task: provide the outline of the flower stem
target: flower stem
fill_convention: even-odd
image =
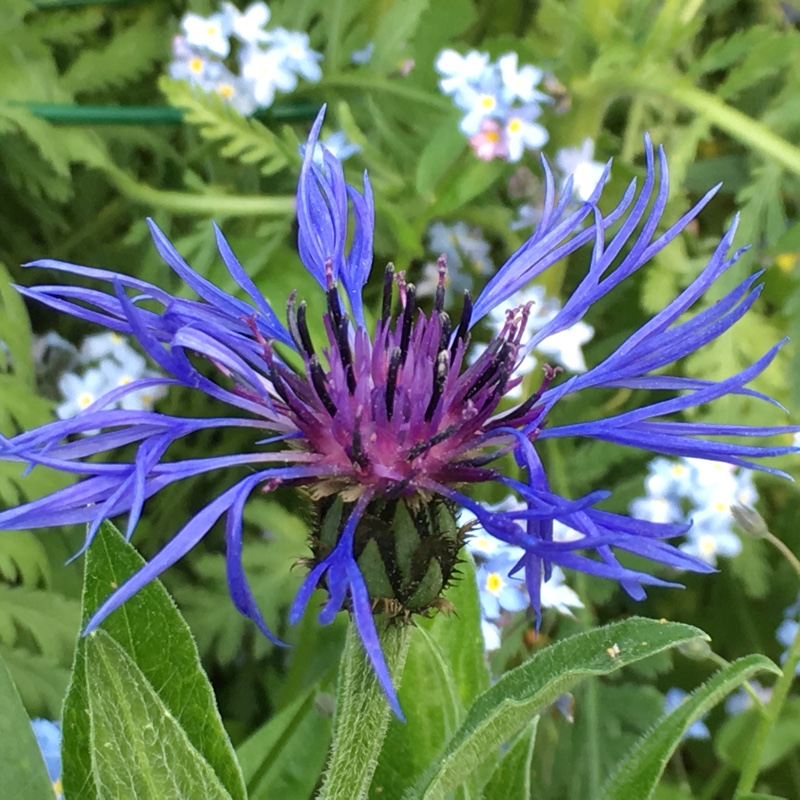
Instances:
[[[354,623],[350,622],[340,669],[337,702],[332,747],[327,770],[317,800],[361,800],[367,797],[389,723],[390,708],[365,652]],[[402,673],[409,647],[411,628],[406,625],[388,625],[384,625],[380,638],[384,655],[396,686]]]
[[[800,150],[772,131],[768,127],[735,108],[727,104],[713,94],[688,84],[677,82],[670,87],[669,95],[678,102],[702,116],[734,138],[770,157],[791,171],[800,174]]]
[[[142,203],[152,208],[159,208],[176,213],[203,216],[291,216],[295,210],[295,196],[252,196],[213,194],[199,194],[187,192],[159,190],[139,182],[126,172],[107,161],[103,161],[97,165],[106,175],[118,190],[129,198]]]
[[[746,797],[752,791],[758,776],[762,754],[770,731],[778,719],[795,676],[795,671],[800,658],[800,625],[788,651],[781,675],[774,686],[771,697],[765,707],[763,715],[759,718],[757,727],[747,751],[734,799]]]

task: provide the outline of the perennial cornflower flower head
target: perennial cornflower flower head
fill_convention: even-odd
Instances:
[[[251,492],[301,485],[319,510],[307,572],[288,615],[296,624],[317,588],[328,593],[319,620],[329,624],[342,608],[350,612],[378,678],[395,712],[401,711],[381,649],[376,621],[445,606],[440,594],[453,577],[464,533],[455,522],[456,507],[469,509],[486,532],[523,552],[512,571],[523,576],[534,613],[540,614],[542,584],[557,565],[618,581],[633,598],[643,598],[645,585],[670,586],[675,584],[619,562],[618,550],[675,568],[708,572],[713,568],[666,542],[687,527],[634,519],[594,507],[609,494],[599,490],[576,499],[553,492],[537,446],[546,439],[587,437],[666,454],[688,455],[780,473],[751,459],[794,452],[792,447],[720,442],[710,437],[733,434],[748,437],[786,433],[793,428],[685,422],[666,418],[732,393],[770,400],[745,385],[765,369],[782,346],[779,342],[749,368],[723,381],[672,377],[661,370],[727,331],[758,298],[757,275],[749,276],[714,304],[686,320],[682,316],[739,257],[728,257],[735,226],[726,233],[705,268],[681,294],[597,365],[567,378],[547,366],[539,386],[521,403],[508,407],[503,398],[520,382],[515,368],[539,342],[579,322],[591,307],[646,264],[696,217],[715,190],[662,234],[654,235],[668,200],[667,158],[646,142],[646,179],[639,195],[632,183],[617,208],[605,217],[596,206],[603,182],[580,208],[571,207],[566,194],[556,201],[555,179],[544,161],[546,193],[541,222],[532,237],[501,266],[474,300],[468,295],[454,324],[443,310],[445,274],[428,313],[417,306],[416,288],[387,265],[376,319],[365,308],[362,295],[373,263],[374,203],[367,175],[361,192],[346,184],[341,164],[328,152],[319,168],[312,157],[324,116],[320,112],[305,147],[297,198],[299,256],[326,296],[327,308],[318,327],[294,293],[288,299],[285,325],[240,264],[219,228],[215,229],[221,259],[249,301],[233,297],[193,271],[154,223],[149,223],[159,255],[201,299],[186,300],[135,277],[45,258],[31,265],[106,283],[111,291],[51,284],[19,289],[27,298],[135,338],[164,374],[116,388],[71,419],[55,421],[0,442],[0,457],[83,475],[80,483],[0,513],[0,530],[87,523],[86,547],[103,519],[128,513],[126,535],[131,536],[147,499],[171,483],[216,470],[242,469],[242,475],[187,521],[164,548],[104,601],[87,625],[87,632],[196,545],[222,517],[226,517],[227,573],[233,603],[276,643],[256,604],[242,566],[243,509]],[[514,295],[554,263],[593,242],[589,270],[555,316],[525,340],[530,305],[517,306]],[[231,407],[227,416],[198,419],[108,407],[126,394],[153,385],[179,385],[198,390]],[[671,391],[677,396],[575,424],[553,425],[550,411],[563,398],[588,388]],[[170,444],[201,429],[228,427],[252,431],[251,451],[169,461]],[[501,304],[507,307],[507,321],[478,360],[468,364],[470,330]],[[469,495],[469,485],[498,483],[525,503],[522,510],[491,511]],[[104,462],[97,456],[122,445],[139,445],[133,463]],[[512,452],[521,470],[505,475],[501,459]],[[575,532],[556,542],[554,523]],[[100,430],[94,437],[75,438],[85,430]]]

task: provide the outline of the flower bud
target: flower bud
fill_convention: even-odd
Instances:
[[[425,614],[432,608],[442,608],[447,605],[441,596],[457,573],[458,552],[463,542],[463,536],[456,523],[454,504],[440,498],[425,502],[417,496],[409,499],[378,499],[372,502],[357,525],[354,538],[354,554],[363,577],[375,612],[407,617],[415,613]],[[336,494],[317,503],[318,521],[310,542],[315,564],[321,561],[333,550],[352,511],[353,504],[346,503]]]

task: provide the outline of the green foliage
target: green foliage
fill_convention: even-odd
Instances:
[[[185,82],[162,79],[159,84],[170,104],[185,110],[185,119],[189,124],[196,125],[203,139],[217,146],[222,157],[235,160],[245,165],[257,167],[263,175],[271,175],[285,168],[291,163],[298,163],[296,144],[293,149],[291,134],[285,133],[282,139],[255,119],[243,117],[228,106],[217,96],[194,89]]]
[[[199,796],[245,798],[241,773],[221,722],[210,687],[200,665],[190,631],[160,583],[152,582],[106,620],[101,628],[78,641],[69,692],[64,705],[64,793],[100,798],[118,796],[127,792],[137,797],[164,797],[174,793]],[[82,609],[84,625],[107,595],[143,566],[143,560],[110,523],[103,523],[87,555]]]
[[[497,748],[515,734],[537,713],[573,686],[590,676],[611,674],[628,664],[704,635],[700,630],[684,625],[635,618],[565,639],[540,652],[526,663],[507,673],[473,703],[464,722],[448,741],[445,747],[408,797],[429,800],[445,797],[448,792],[462,783],[481,763],[495,754]]]
[[[602,795],[603,800],[625,800],[632,797],[646,799],[651,797],[668,760],[691,725],[728,693],[755,674],[766,671],[780,674],[780,670],[763,656],[753,655],[728,665],[707,681],[642,739],[637,744],[620,764],[617,770],[604,787]]]
[[[24,800],[40,800],[52,792],[52,787],[27,714],[9,673],[0,657],[0,706],[3,710],[0,720],[0,735],[4,744],[0,754],[0,772],[3,776],[4,791],[8,796]]]

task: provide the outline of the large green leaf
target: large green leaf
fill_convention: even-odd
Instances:
[[[705,635],[701,630],[688,625],[637,618],[627,620],[567,638],[538,653],[524,664],[507,673],[493,686],[477,698],[464,722],[407,798],[441,799],[459,785],[485,760],[496,755],[498,748],[512,737],[543,708],[586,677],[613,673],[624,666],[680,644]]]
[[[192,744],[186,733],[142,672],[120,644],[102,629],[89,634],[85,646],[87,668],[86,683],[90,724],[91,779],[100,798],[136,798],[140,800],[161,800],[171,797],[202,798],[209,800],[227,800],[231,797],[208,762]]]
[[[446,599],[453,604],[456,613],[448,614],[439,613],[430,621],[420,620],[418,627],[414,628],[399,695],[407,723],[391,720],[371,789],[371,797],[382,800],[398,798],[420,777],[430,763],[431,755],[439,751],[463,721],[474,699],[489,686],[489,678],[480,623],[481,613],[473,563],[469,560],[462,565],[462,578],[446,593]]]
[[[0,774],[2,778],[3,796],[17,800],[40,800],[52,795],[53,789],[28,716],[4,662],[0,659],[0,740]]]
[[[212,689],[201,667],[192,635],[162,585],[154,580],[102,623],[103,635],[79,639],[63,716],[64,787],[66,795],[89,800],[121,797],[107,789],[127,777],[113,770],[125,771],[147,752],[128,742],[127,724],[114,725],[108,714],[113,703],[132,704],[140,721],[160,712],[168,721],[151,730],[147,742],[153,747],[160,746],[155,730],[173,737],[162,745],[189,760],[171,765],[177,775],[195,770],[207,786],[209,769],[231,797],[242,800],[246,794],[240,770],[217,709]],[[87,553],[83,597],[83,617],[84,625],[107,595],[141,567],[144,561],[110,523],[103,523]],[[94,727],[108,723],[106,749],[130,756],[98,764],[93,741],[99,741]],[[177,744],[175,731],[187,740]],[[103,681],[97,679],[98,673],[107,675]]]
[[[524,729],[498,763],[496,768],[483,792],[483,800],[528,800],[532,797],[531,774],[532,758],[538,724],[538,716]]]
[[[715,674],[641,739],[605,785],[602,796],[603,800],[628,800],[633,797],[644,800],[652,796],[667,762],[690,726],[731,691],[755,674],[766,671],[780,674],[780,670],[763,655],[751,655],[732,663]]]

